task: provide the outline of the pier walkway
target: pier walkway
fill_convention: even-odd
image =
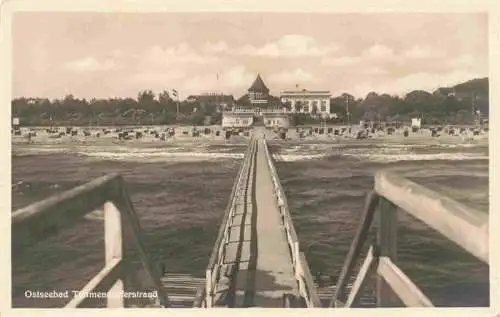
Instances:
[[[255,282],[256,296],[255,306],[268,307],[273,307],[280,306],[283,300],[283,296],[286,292],[293,293],[296,288],[291,256],[289,250],[286,238],[286,234],[282,227],[281,216],[274,195],[274,187],[271,173],[266,155],[266,145],[260,140],[257,147],[256,174],[256,186],[255,199],[257,206],[256,228],[257,258],[256,278]]]
[[[410,306],[415,307],[432,307],[432,303],[397,265],[397,213],[405,212],[418,219],[460,246],[481,261],[489,264],[489,216],[392,173],[381,171],[374,175],[374,188],[367,195],[363,213],[340,272],[332,272],[338,282],[320,286],[311,274],[305,255],[301,250],[284,190],[281,184],[266,138],[268,131],[256,129],[250,141],[234,183],[204,275],[196,276],[169,271],[168,258],[162,263],[154,263],[142,241],[143,230],[133,206],[123,178],[116,174],[108,175],[16,211],[12,213],[12,253],[23,252],[36,243],[74,225],[87,214],[97,209],[104,209],[105,267],[81,289],[84,293],[105,292],[107,297],[73,297],[65,307],[191,307],[196,308],[231,307],[305,307],[309,308],[376,307]],[[123,298],[122,291],[154,290],[158,296],[153,299]],[[134,247],[145,275],[138,277],[139,268],[132,264],[124,245]],[[377,241],[367,246],[369,230],[376,216],[378,224]],[[367,283],[372,278],[377,283]]]

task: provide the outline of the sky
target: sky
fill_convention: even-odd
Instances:
[[[475,78],[488,77],[488,22],[486,13],[282,13],[252,13],[248,12],[208,13],[59,12],[18,12],[14,14],[12,29],[13,69],[13,97],[63,98],[68,93],[80,98],[136,97],[139,91],[150,89],[157,93],[177,89],[182,100],[189,95],[216,91],[233,95],[237,98],[245,93],[259,72],[274,96],[285,89],[301,88],[315,90],[330,90],[334,96],[347,92],[361,99],[370,91],[401,95],[416,89],[432,91],[436,88],[449,86]]]

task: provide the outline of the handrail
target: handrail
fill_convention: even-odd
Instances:
[[[375,189],[379,195],[384,197],[413,216],[422,221],[451,240],[482,261],[488,264],[489,252],[489,217],[487,213],[481,212],[459,203],[452,199],[394,174],[387,172],[378,172],[375,176]]]
[[[205,306],[206,300],[206,296],[205,294],[206,290],[204,286],[198,287],[192,307],[195,308],[206,308],[206,304]]]
[[[364,243],[367,239],[370,227],[372,223],[379,199],[378,195],[373,190],[367,194],[364,209],[362,216],[362,220],[358,229],[352,242],[337,282],[334,295],[329,305],[331,307],[337,307],[342,305],[346,302],[345,289],[348,279],[351,275]]]
[[[236,177],[236,180],[233,185],[231,193],[229,197],[229,201],[226,207],[223,217],[222,222],[220,226],[217,238],[214,244],[216,246],[220,245],[223,240],[224,236],[224,230],[226,225],[230,218],[229,216],[233,207],[234,200],[234,196],[237,188],[239,184],[239,181],[243,173],[244,168],[249,156],[248,155],[253,147],[249,146],[246,151],[243,162],[241,164]],[[208,267],[212,267],[216,264],[218,252],[214,246],[208,263]]]
[[[318,307],[322,307],[320,299],[315,289],[314,281],[311,273],[304,253],[300,251],[299,260],[299,265],[300,275],[299,286],[300,292],[304,298],[306,303],[307,307],[311,308]]]
[[[89,292],[108,292],[107,301],[108,307],[122,307],[126,304],[122,295],[124,290],[128,290],[130,286],[128,282],[132,279],[135,271],[130,269],[130,261],[123,247],[128,237],[132,237],[132,243],[138,251],[142,263],[158,294],[157,304],[168,307],[168,298],[160,280],[159,274],[154,270],[150,259],[142,242],[142,231],[136,214],[131,203],[122,178],[119,174],[110,174],[91,181],[85,184],[27,206],[12,213],[12,234],[13,252],[21,252],[27,247],[34,245],[38,242],[74,225],[85,215],[93,211],[100,206],[104,206],[105,238],[105,267],[89,282],[85,285],[80,294],[85,294]],[[65,307],[85,307],[92,306],[96,299],[83,296],[75,296]],[[131,234],[125,234],[125,230]]]
[[[229,226],[231,217],[234,211],[235,203],[235,194],[238,187],[251,159],[252,154],[255,150],[256,145],[254,137],[252,138],[242,161],[228,201],[219,230],[218,235],[213,248],[206,271],[206,284],[204,293],[205,297],[204,303],[200,301],[200,305],[204,305],[209,308],[211,308],[213,304],[213,294],[215,287],[217,277],[220,267],[220,263],[223,259],[225,243],[229,233]]]
[[[289,211],[288,203],[286,195],[278,176],[274,163],[273,157],[270,153],[268,148],[267,141],[263,139],[265,151],[269,167],[271,171],[272,178],[275,189],[276,197],[278,201],[278,205],[283,215],[284,220],[291,225],[287,234],[289,234],[292,242],[298,242],[298,237],[293,224],[291,215]]]
[[[374,191],[369,193],[361,221],[338,280],[336,291],[330,303],[330,307],[351,307],[355,305],[368,276],[374,273],[377,275],[377,306],[394,306],[397,300],[394,295],[398,296],[400,302],[407,306],[432,307],[432,303],[395,263],[396,257],[397,210],[402,210],[419,219],[485,263],[489,263],[489,234],[488,230],[489,220],[488,214],[475,210],[393,173],[385,172],[376,172]],[[368,236],[368,231],[373,221],[378,204],[379,217],[378,240],[377,245],[372,245],[351,290],[349,297],[346,302],[345,285],[347,277],[351,275],[355,263]]]
[[[24,247],[34,244],[54,235],[62,229],[71,226],[80,220],[81,217],[101,206],[109,199],[114,199],[119,195],[116,189],[118,174],[110,174],[105,176],[95,179],[87,183],[37,202],[16,211],[12,215],[12,248],[13,252],[21,251]]]
[[[308,308],[317,307],[321,307],[321,303],[317,294],[315,285],[304,255],[300,250],[298,237],[293,224],[292,217],[289,210],[287,199],[276,169],[273,158],[269,151],[267,141],[263,138],[264,147],[269,169],[270,169],[276,198],[281,215],[282,220],[290,250],[290,253],[296,279],[298,283],[299,294],[303,297]]]

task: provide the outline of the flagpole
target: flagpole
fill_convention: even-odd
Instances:
[[[346,97],[346,106],[347,122],[349,126],[350,124],[350,120],[349,105],[349,98],[347,94]]]
[[[472,95],[472,110],[474,116],[476,114],[475,103],[475,98],[474,93],[470,94]]]
[[[175,97],[176,97],[176,102],[177,100],[176,104],[177,116],[178,119],[179,115],[179,98],[178,93],[176,89],[172,89],[172,92]]]

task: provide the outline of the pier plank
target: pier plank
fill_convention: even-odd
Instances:
[[[258,307],[281,307],[284,293],[296,293],[296,282],[289,250],[284,230],[277,230],[282,228],[280,213],[275,201],[271,174],[265,154],[264,143],[259,141],[258,146],[256,166],[256,190],[255,195],[257,215],[256,219],[257,243],[257,259],[255,281],[255,296],[253,304]]]

